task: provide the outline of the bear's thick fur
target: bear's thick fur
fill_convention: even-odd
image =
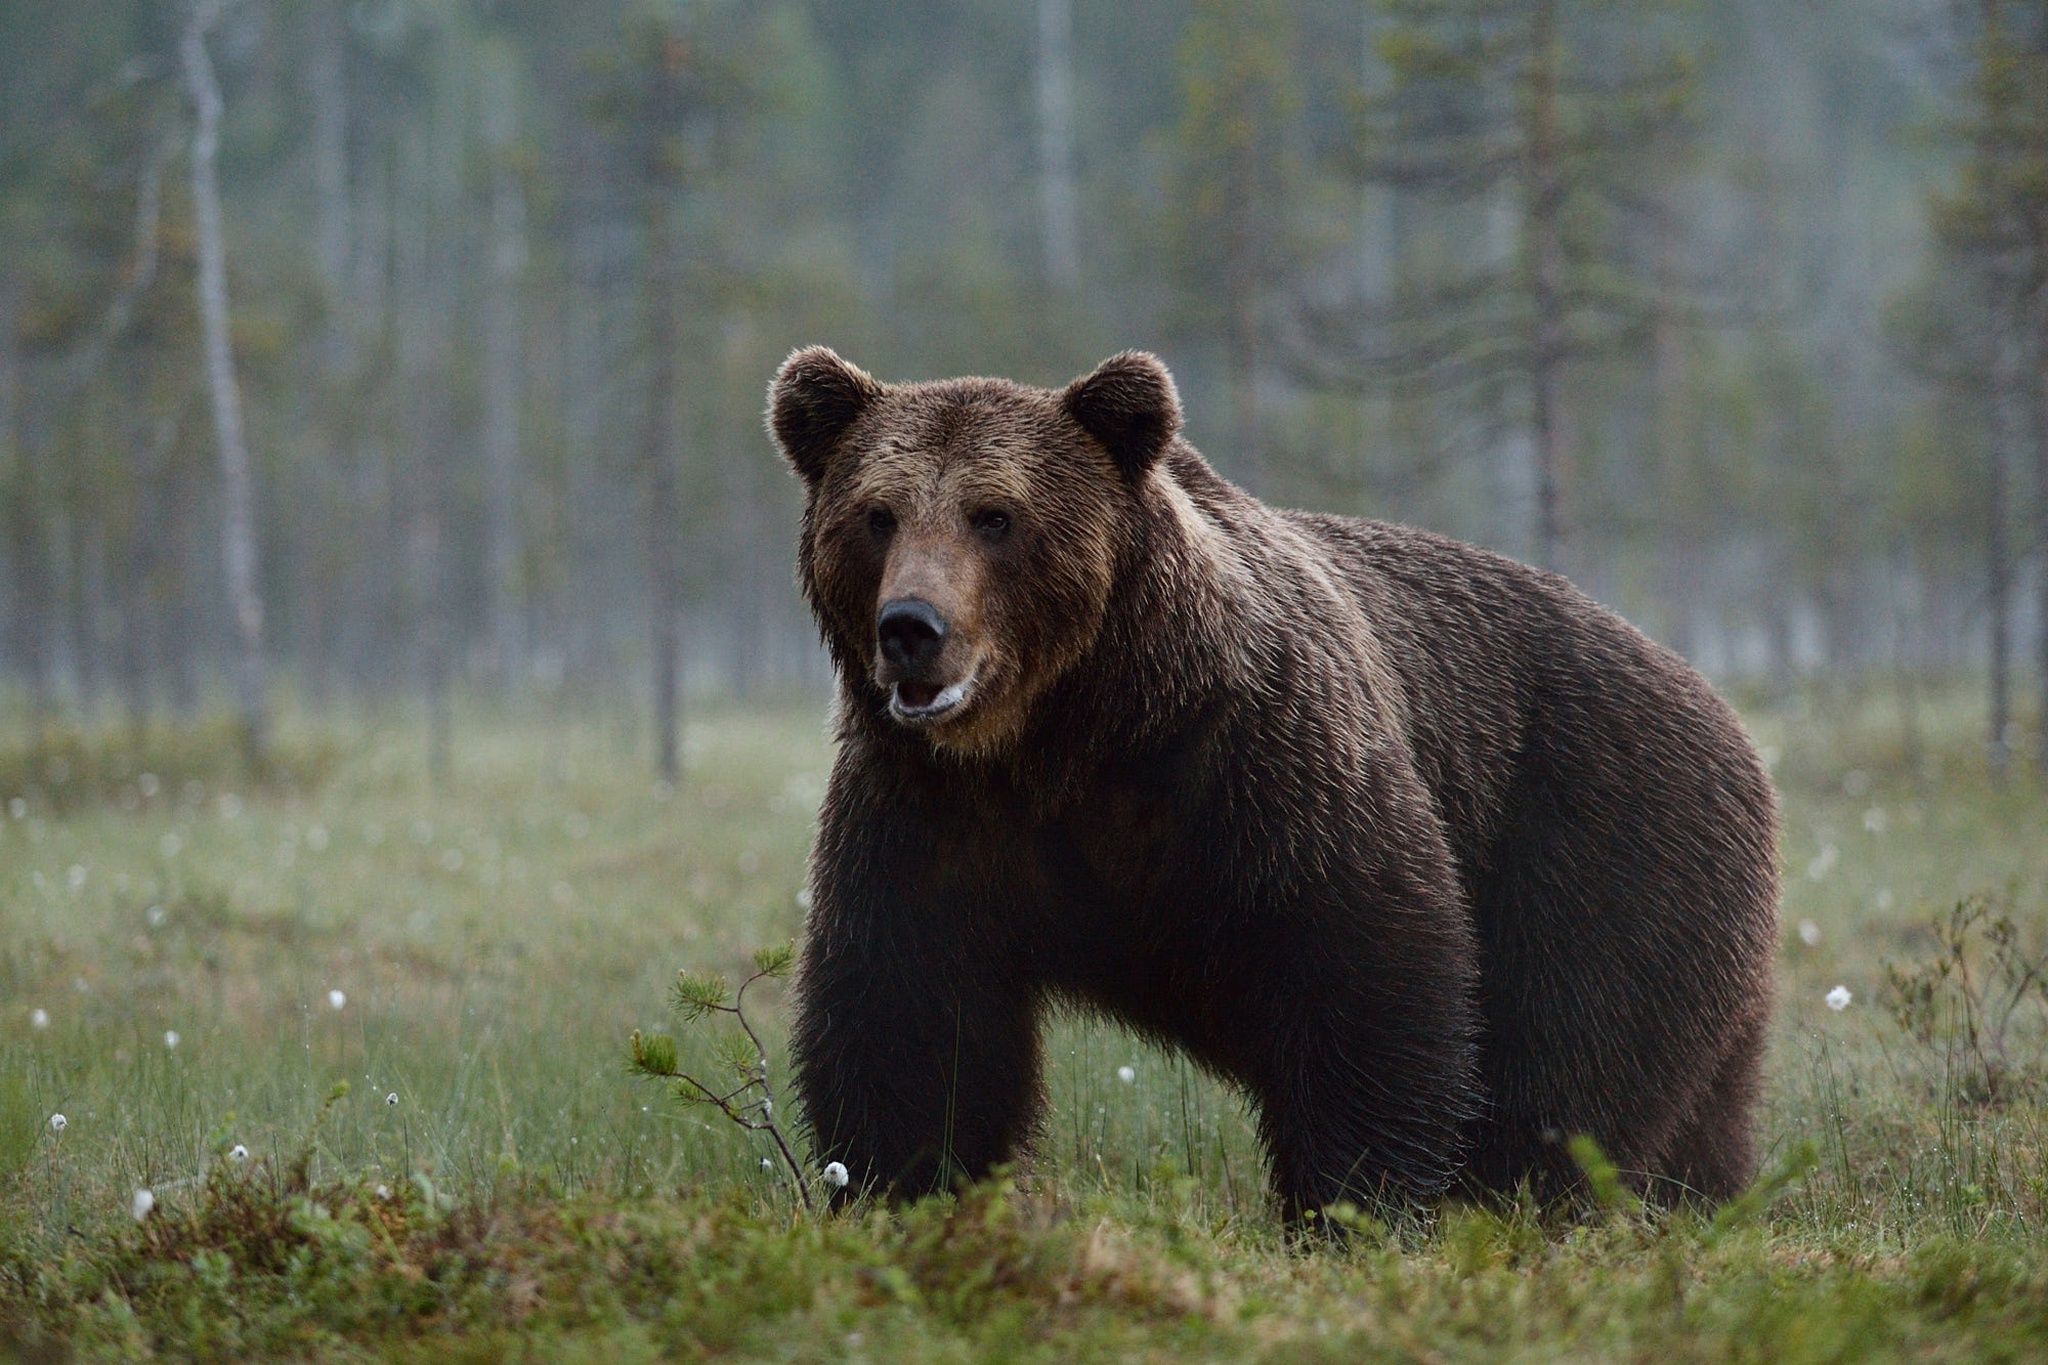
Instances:
[[[1281,1205],[1293,1219],[1339,1200],[1402,1207],[1448,1189],[1568,1191],[1576,1177],[1562,1139],[1586,1133],[1651,1195],[1726,1198],[1752,1175],[1751,1119],[1769,1010],[1777,896],[1774,793],[1735,717],[1691,668],[1557,577],[1416,529],[1270,508],[1219,477],[1179,435],[1179,400],[1165,368],[1145,353],[1124,353],[1060,391],[983,378],[884,386],[822,347],[792,354],[772,381],[768,425],[806,486],[798,574],[837,667],[839,748],[815,846],[793,1042],[795,1077],[820,1161],[843,1161],[858,1188],[914,1195],[1019,1156],[1041,1108],[1040,1021],[1052,1007],[1093,1008],[1187,1052],[1253,1103]]]

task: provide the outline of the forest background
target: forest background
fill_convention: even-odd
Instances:
[[[11,0],[0,17],[0,667],[32,717],[191,715],[230,695],[257,741],[276,701],[425,699],[444,754],[451,690],[505,691],[650,717],[649,751],[674,771],[676,696],[820,687],[825,667],[789,572],[798,493],[760,431],[764,380],[793,345],[822,341],[891,380],[980,372],[1057,384],[1126,345],[1156,349],[1179,376],[1193,439],[1224,472],[1271,500],[1415,522],[1559,568],[1718,677],[1786,691],[1808,674],[1898,687],[1962,669],[1985,679],[1993,762],[2027,735],[2024,663],[2041,650],[2048,505],[2048,5],[2007,0],[1528,0],[730,1],[242,0],[241,4]]]

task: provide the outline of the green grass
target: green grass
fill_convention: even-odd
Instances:
[[[1042,1359],[2028,1359],[2048,1354],[2048,1113],[2030,1079],[1996,1107],[1974,1099],[1965,1053],[1912,1038],[1883,1009],[1885,963],[1924,963],[1937,946],[1928,925],[1962,894],[1997,892],[2028,936],[2048,928],[2048,803],[2032,776],[1993,785],[1972,742],[1971,697],[1929,696],[1910,740],[1886,700],[1845,694],[1751,715],[1786,787],[1783,992],[1763,1123],[1770,1166],[1803,1173],[1719,1222],[1617,1210],[1565,1227],[1516,1211],[1448,1210],[1432,1227],[1361,1231],[1342,1246],[1289,1250],[1266,1203],[1252,1128],[1235,1097],[1177,1061],[1099,1023],[1062,1022],[1049,1046],[1051,1111],[1034,1162],[1007,1188],[898,1214],[805,1219],[765,1143],[626,1074],[625,1041],[634,1028],[669,1030],[668,987],[679,967],[742,977],[753,950],[795,933],[804,854],[830,754],[820,707],[698,715],[688,732],[688,778],[673,792],[649,780],[625,729],[592,721],[465,716],[449,789],[430,788],[418,731],[401,724],[286,724],[278,769],[251,788],[201,739],[66,734],[35,755],[0,736],[0,838],[0,1349],[34,1357]],[[2006,1040],[2022,1080],[2038,1075],[2043,1013],[2030,996]],[[779,987],[748,998],[775,1046],[785,1029]],[[686,1063],[714,1057],[709,1027],[680,1032]],[[140,1186],[158,1203],[139,1226],[127,1214]]]

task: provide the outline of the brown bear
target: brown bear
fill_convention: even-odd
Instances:
[[[1723,1199],[1752,1176],[1751,1119],[1771,997],[1777,890],[1774,793],[1736,717],[1689,666],[1555,576],[1417,529],[1270,507],[1219,477],[1184,438],[1174,382],[1152,355],[1125,352],[1059,391],[982,378],[884,385],[823,347],[793,353],[770,386],[769,429],[805,486],[798,573],[838,673],[837,754],[815,846],[792,1043],[794,1075],[819,1162],[844,1162],[853,1186],[907,1197],[983,1174],[1024,1152],[1042,1106],[1040,1022],[1061,1006],[1095,1010],[1180,1049],[1239,1088],[1255,1110],[1281,1206],[1294,1221],[1337,1201],[1410,1209],[1450,1190],[1568,1192],[1577,1178],[1562,1139],[1586,1133],[1648,1194]]]

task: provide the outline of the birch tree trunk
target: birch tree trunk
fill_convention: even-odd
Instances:
[[[1528,93],[1526,239],[1531,311],[1530,366],[1533,438],[1536,460],[1536,560],[1543,569],[1559,570],[1563,537],[1559,489],[1562,461],[1562,370],[1565,358],[1563,319],[1564,264],[1560,218],[1564,198],[1558,110],[1557,0],[1539,0],[1533,8]]]
[[[1077,214],[1074,163],[1072,31],[1072,0],[1038,0],[1039,36],[1037,83],[1039,150],[1039,181],[1045,280],[1055,290],[1065,294],[1077,285],[1079,274]]]
[[[263,609],[259,588],[252,471],[230,345],[230,321],[222,218],[216,168],[222,102],[204,41],[219,15],[219,5],[203,1],[193,7],[179,47],[184,82],[196,114],[191,156],[191,181],[198,255],[198,288],[207,375],[217,434],[223,488],[222,545],[227,597],[236,636],[235,691],[243,741],[252,767],[261,764],[267,745]]]

